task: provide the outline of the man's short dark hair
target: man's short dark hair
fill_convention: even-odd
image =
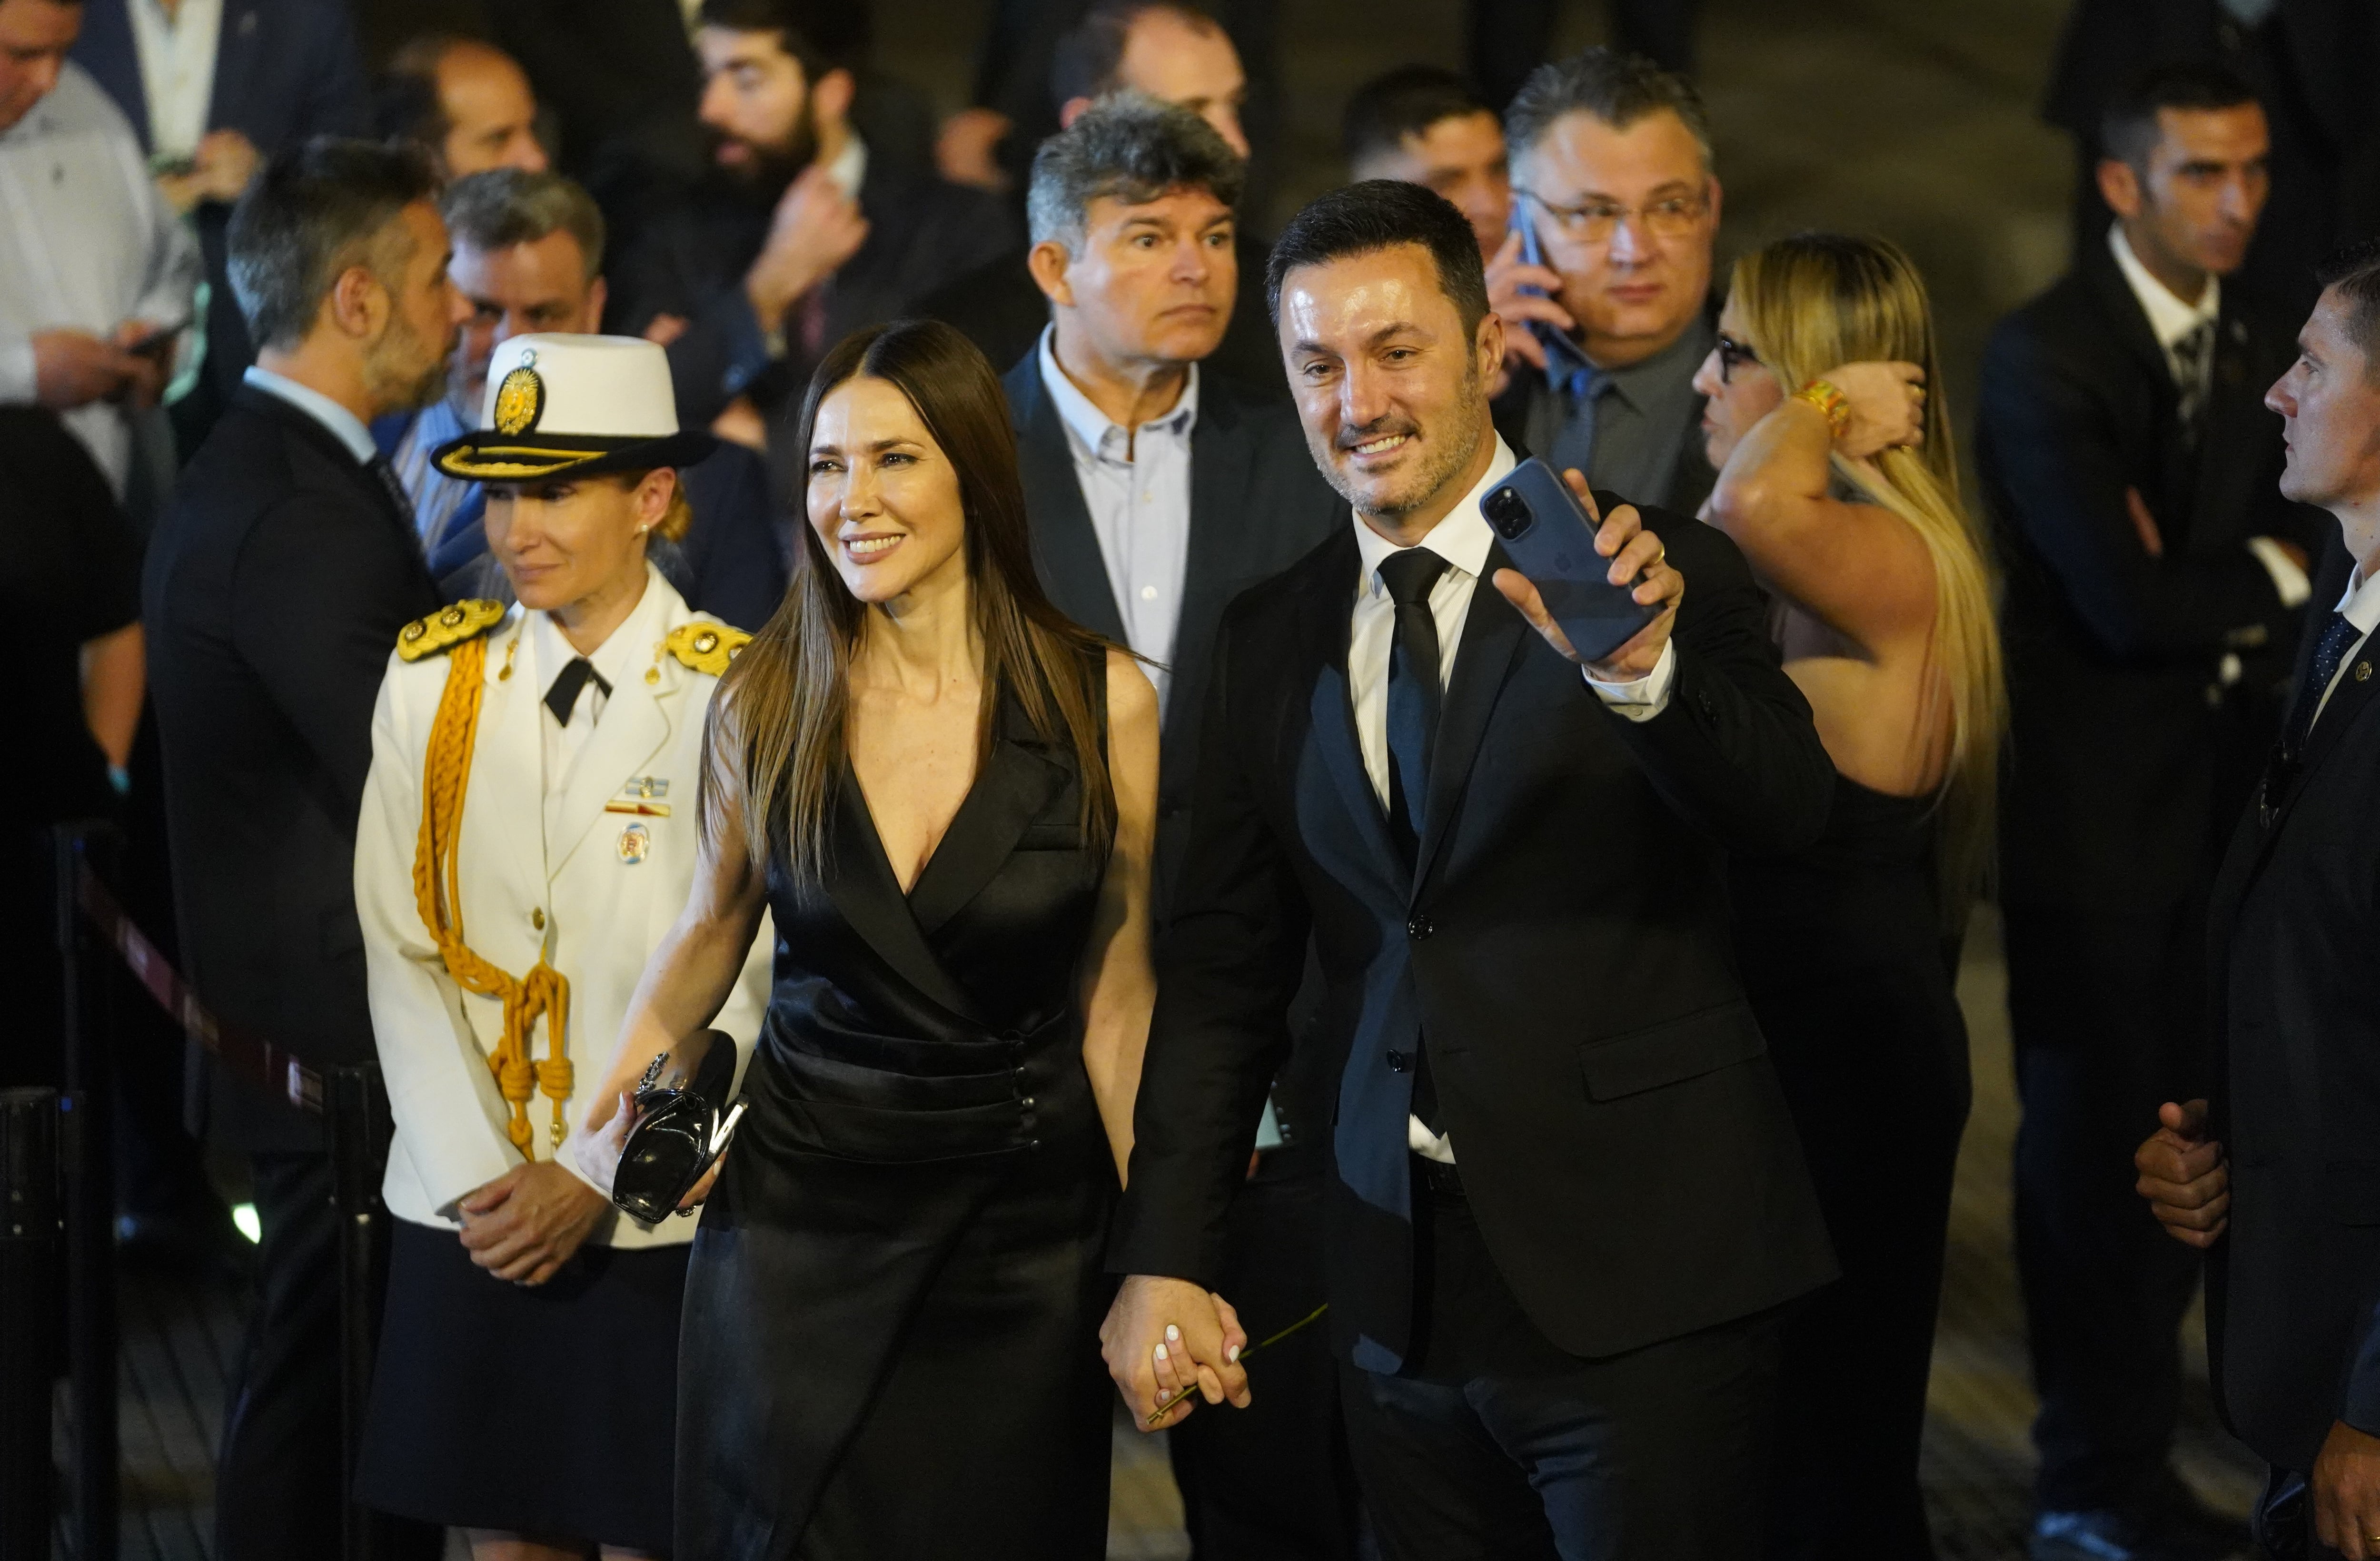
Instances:
[[[1481,255],[1469,221],[1443,197],[1420,186],[1400,181],[1375,179],[1350,185],[1318,197],[1293,216],[1273,246],[1267,268],[1266,293],[1269,313],[1277,324],[1283,279],[1293,269],[1407,245],[1422,246],[1433,259],[1440,289],[1457,308],[1466,332],[1474,332],[1489,309]]]
[[[434,198],[437,181],[428,155],[419,147],[319,137],[273,159],[234,209],[228,230],[228,272],[252,339],[261,347],[291,348],[306,337],[339,274],[361,263],[394,287],[395,272],[411,259],[410,246],[393,226],[405,207]]]
[[[1173,189],[1202,188],[1227,207],[1235,207],[1245,186],[1245,163],[1203,118],[1186,109],[1135,92],[1123,92],[1099,100],[1067,128],[1043,141],[1034,157],[1026,203],[1032,242],[1057,241],[1075,256],[1083,241],[1089,207],[1096,199],[1111,198],[1134,204],[1154,200]]]
[[[1170,12],[1195,31],[1221,32],[1221,24],[1194,6],[1175,0],[1099,0],[1075,26],[1059,38],[1053,51],[1050,78],[1054,106],[1062,110],[1069,101],[1101,98],[1122,87],[1121,67],[1134,27],[1148,15]]]
[[[800,65],[807,79],[811,81],[836,68],[854,68],[866,57],[872,43],[871,6],[844,0],[702,0],[698,12],[698,25],[744,32],[775,32],[783,49]]]
[[[393,55],[373,86],[371,110],[373,130],[380,139],[413,142],[433,149],[441,148],[453,127],[443,106],[438,85],[438,70],[445,56],[458,46],[480,42],[458,33],[434,32],[411,38]]]
[[[2221,63],[2192,61],[2154,67],[2127,80],[2104,109],[2099,127],[2100,153],[2143,173],[2161,137],[2160,112],[2166,110],[2212,112],[2257,103],[2254,91],[2243,77]]]
[[[606,231],[603,216],[591,196],[573,179],[552,171],[532,173],[504,166],[471,175],[449,184],[440,200],[441,212],[455,241],[486,253],[541,240],[557,231],[567,232],[582,251],[586,277],[590,281],[601,272]]]
[[[1451,70],[1429,65],[1409,65],[1393,69],[1359,86],[1348,101],[1342,118],[1342,152],[1351,166],[1370,156],[1399,151],[1407,137],[1420,137],[1442,120],[1495,112],[1474,84]]]
[[[2315,269],[2315,280],[2325,290],[2336,289],[2347,306],[2344,323],[2349,338],[2363,355],[2366,381],[2380,387],[2380,238],[2371,238],[2340,248]]]
[[[1676,115],[1700,147],[1706,171],[1714,165],[1713,144],[1706,108],[1690,80],[1642,56],[1599,45],[1538,67],[1524,81],[1505,112],[1505,133],[1510,153],[1515,160],[1536,146],[1556,121],[1572,113],[1585,113],[1611,129],[1623,130],[1661,111]]]

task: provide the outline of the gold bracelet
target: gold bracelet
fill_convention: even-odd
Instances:
[[[1852,417],[1847,397],[1832,382],[1820,379],[1813,379],[1795,393],[1793,397],[1814,406],[1827,417],[1833,439],[1840,440],[1847,430]]]

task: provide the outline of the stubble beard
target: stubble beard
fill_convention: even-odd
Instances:
[[[1458,441],[1424,438],[1423,461],[1409,479],[1386,493],[1358,482],[1334,457],[1336,450],[1326,446],[1312,451],[1327,481],[1359,514],[1392,522],[1427,506],[1439,496],[1446,484],[1468,467],[1478,454],[1485,401],[1482,381],[1475,369],[1465,375],[1463,389],[1445,427],[1473,430],[1470,438]],[[1397,429],[1386,427],[1372,430],[1372,438]],[[1421,433],[1419,425],[1413,425],[1413,432]]]
[[[375,405],[389,413],[419,411],[441,399],[448,393],[449,376],[445,355],[430,351],[428,342],[401,316],[395,316],[364,364],[366,388]]]

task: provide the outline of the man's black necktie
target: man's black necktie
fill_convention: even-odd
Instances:
[[[1449,565],[1443,557],[1418,546],[1388,556],[1378,567],[1396,611],[1386,689],[1386,732],[1390,761],[1388,818],[1391,836],[1411,871],[1416,863],[1419,829],[1427,814],[1429,760],[1439,727],[1442,697],[1440,649],[1428,596]],[[1434,1133],[1438,1133],[1438,1105],[1425,1039],[1415,1057],[1412,1112]]]
[[[2286,759],[2293,765],[2302,755],[2323,697],[2350,649],[2358,642],[2363,633],[2341,612],[2334,611],[2316,644],[2306,680],[2291,708],[2281,747]]]
[[[366,466],[382,488],[408,535],[416,535],[418,531],[416,514],[410,495],[406,490],[392,464],[385,455],[375,455]]]
[[[559,723],[565,727],[570,723],[572,713],[586,684],[591,680],[601,694],[608,697],[611,686],[585,658],[575,658],[559,673],[545,696],[545,703]]]
[[[2216,325],[2207,320],[2173,343],[2169,352],[2179,396],[2178,414],[2186,433],[2194,442],[2204,410],[2210,376],[2209,364],[2214,346]]]

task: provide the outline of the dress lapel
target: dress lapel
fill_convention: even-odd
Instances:
[[[1070,770],[1047,754],[1014,698],[1004,696],[1001,703],[1001,731],[971,788],[907,897],[909,913],[921,934],[930,936],[976,896],[1005,863],[1026,831],[1063,787]]]
[[[1492,547],[1466,613],[1452,679],[1445,696],[1429,775],[1429,794],[1418,846],[1414,881],[1416,891],[1427,877],[1451,821],[1494,707],[1532,631],[1492,583],[1496,572],[1512,564],[1500,545]]]
[[[902,893],[852,768],[846,760],[836,790],[833,852],[827,874],[829,894],[846,923],[899,974],[920,993],[963,1021],[980,1026],[984,1022],[968,995],[949,975],[927,944],[909,901]]]

